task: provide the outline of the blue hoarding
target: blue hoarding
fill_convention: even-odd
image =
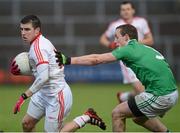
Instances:
[[[122,80],[122,75],[121,70],[119,64],[120,63],[111,63],[107,64],[102,64],[94,66],[86,66],[74,65],[70,65],[65,67],[65,73],[66,77],[65,77],[67,81],[75,82],[79,81],[88,82],[111,82],[116,81],[121,82]]]

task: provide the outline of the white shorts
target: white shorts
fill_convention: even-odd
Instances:
[[[156,96],[150,93],[144,92],[141,93],[135,96],[135,97],[128,100],[128,104],[131,110],[136,117],[143,116],[143,115],[147,117],[148,118],[152,118],[158,116],[162,117],[163,115],[164,117],[165,113],[175,105],[178,99],[178,92],[177,90],[169,94],[162,96]],[[136,105],[133,105],[134,104]]]
[[[60,90],[58,94],[54,96],[45,96],[43,93],[39,92],[35,93],[31,98],[27,111],[28,114],[34,118],[38,120],[40,120],[44,115],[45,117],[45,121],[44,128],[46,132],[58,132],[62,126],[63,120],[66,118],[70,111],[72,106],[72,94],[70,89],[68,85],[66,84],[64,88],[61,90]]]
[[[121,60],[119,63],[120,65],[123,77],[123,83],[126,84],[133,83],[139,81],[136,76],[135,74],[131,69],[131,68],[125,66]]]

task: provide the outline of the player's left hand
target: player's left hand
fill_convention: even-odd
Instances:
[[[60,64],[59,65],[59,66],[66,65],[70,65],[71,63],[71,58],[66,56],[60,52],[59,51],[55,51],[57,60],[55,61]]]
[[[20,75],[20,68],[19,70],[17,63],[16,65],[16,61],[14,61],[11,63],[11,67],[10,70],[13,75]]]
[[[18,101],[17,101],[13,111],[15,115],[16,114],[18,113],[16,112],[20,112],[20,109],[23,104],[26,98],[27,99],[28,98],[24,92],[19,98]]]

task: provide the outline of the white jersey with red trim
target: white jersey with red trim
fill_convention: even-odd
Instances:
[[[139,40],[140,40],[144,39],[144,35],[150,32],[150,29],[146,20],[147,19],[145,19],[141,17],[134,17],[132,21],[132,23],[129,23],[134,26],[135,26],[138,32],[138,36]],[[111,23],[110,24],[108,28],[105,32],[106,37],[112,41],[114,41],[115,32],[116,28],[117,27],[124,24],[128,24],[122,19],[119,19]]]
[[[29,56],[30,64],[31,65],[33,74],[35,78],[35,80],[33,84],[30,88],[30,90],[34,90],[32,92],[34,93],[39,90],[41,92],[47,95],[54,95],[58,93],[63,87],[65,82],[64,75],[64,67],[61,68],[61,70],[56,62],[55,51],[54,53],[55,48],[51,42],[43,36],[41,35],[39,35],[33,42],[31,45],[29,52]],[[47,78],[48,80],[44,82],[43,83],[43,78]],[[47,69],[46,71],[42,69]]]

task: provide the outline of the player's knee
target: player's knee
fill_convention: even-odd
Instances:
[[[132,118],[133,122],[139,125],[142,125],[143,123],[143,122],[136,118]]]
[[[35,126],[34,122],[33,122],[29,120],[24,118],[22,121],[22,123],[23,131],[28,132],[33,130]]]
[[[115,119],[119,119],[121,116],[121,112],[118,108],[114,108],[112,112],[112,118]]]
[[[134,123],[135,122],[137,124],[143,126],[141,125],[145,125],[144,124],[148,119],[145,117],[141,118],[134,118],[132,119]]]

